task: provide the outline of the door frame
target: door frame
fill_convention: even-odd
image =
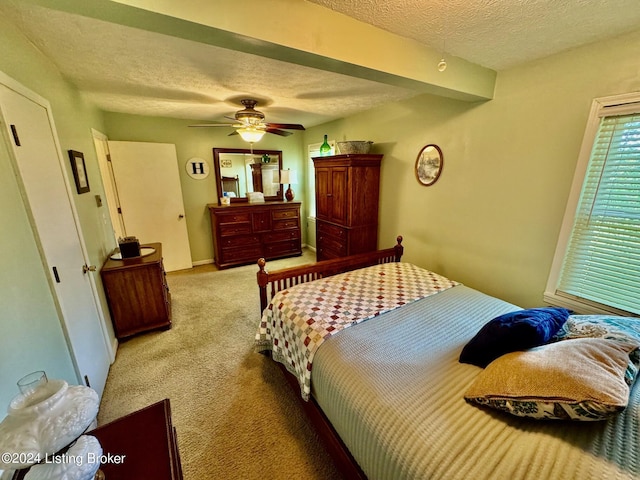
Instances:
[[[121,207],[111,161],[108,143],[109,139],[106,135],[92,127],[91,131],[98,162],[99,170],[105,192],[105,200],[110,216],[115,236],[114,240],[117,243],[119,237],[123,237],[127,236],[122,214]],[[106,152],[105,155],[98,147],[97,142],[101,142]]]
[[[64,186],[68,199],[80,247],[85,265],[90,265],[91,263],[73,196],[71,187],[50,104],[48,100],[23,85],[0,70],[0,83],[40,106],[45,110],[49,123],[59,166],[61,169]],[[54,286],[54,280],[46,260],[40,238],[40,234],[32,216],[29,200],[22,178],[19,172],[18,163],[10,140],[4,132],[0,141],[6,142],[10,160],[12,164],[29,218],[41,259],[42,264],[55,302],[58,315],[72,360],[79,384],[84,385],[84,381],[73,354],[73,347],[70,342],[66,329],[65,320],[60,306],[61,300],[58,292]],[[117,340],[112,344],[109,340],[109,334],[105,317],[94,276],[89,274],[89,282],[92,298],[97,314],[104,342],[110,362],[114,363],[117,346]]]

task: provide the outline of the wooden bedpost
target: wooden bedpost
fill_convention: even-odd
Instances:
[[[262,315],[263,310],[267,307],[267,296],[266,287],[269,281],[269,273],[265,270],[266,260],[263,258],[259,258],[257,262],[259,269],[257,273],[257,281],[259,286],[260,304],[260,315]]]
[[[398,235],[396,241],[397,239],[397,243],[394,247],[395,253],[395,260],[396,262],[400,262],[403,254],[404,248],[402,244],[403,238],[401,235]]]

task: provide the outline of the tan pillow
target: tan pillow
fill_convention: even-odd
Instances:
[[[627,405],[631,386],[638,372],[639,344],[598,338],[579,338],[545,345],[525,351],[509,353],[500,357],[488,365],[479,375],[463,396],[469,402],[506,411],[514,415],[545,419],[602,420],[622,411]]]

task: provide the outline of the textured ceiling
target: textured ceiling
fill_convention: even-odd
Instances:
[[[492,69],[500,70],[582,45],[636,30],[640,27],[640,1],[635,0],[359,0],[306,0],[396,34],[411,38],[439,50],[445,49],[446,53],[451,54]]]
[[[410,89],[282,61],[47,8],[18,0],[0,0],[0,14],[16,25],[35,46],[50,58],[63,75],[81,91],[85,97],[104,110],[145,115],[220,121],[240,108],[239,98],[256,98],[268,121],[314,125],[369,109],[382,103],[410,97],[420,93]],[[408,37],[435,49],[492,69],[499,70],[564,50],[640,28],[640,0],[536,0],[290,0],[316,4],[404,37]]]

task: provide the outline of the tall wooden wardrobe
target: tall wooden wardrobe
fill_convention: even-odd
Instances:
[[[314,158],[316,203],[316,253],[318,261],[376,250],[378,234],[378,206],[379,200],[380,166],[383,155],[377,154],[344,154]]]

